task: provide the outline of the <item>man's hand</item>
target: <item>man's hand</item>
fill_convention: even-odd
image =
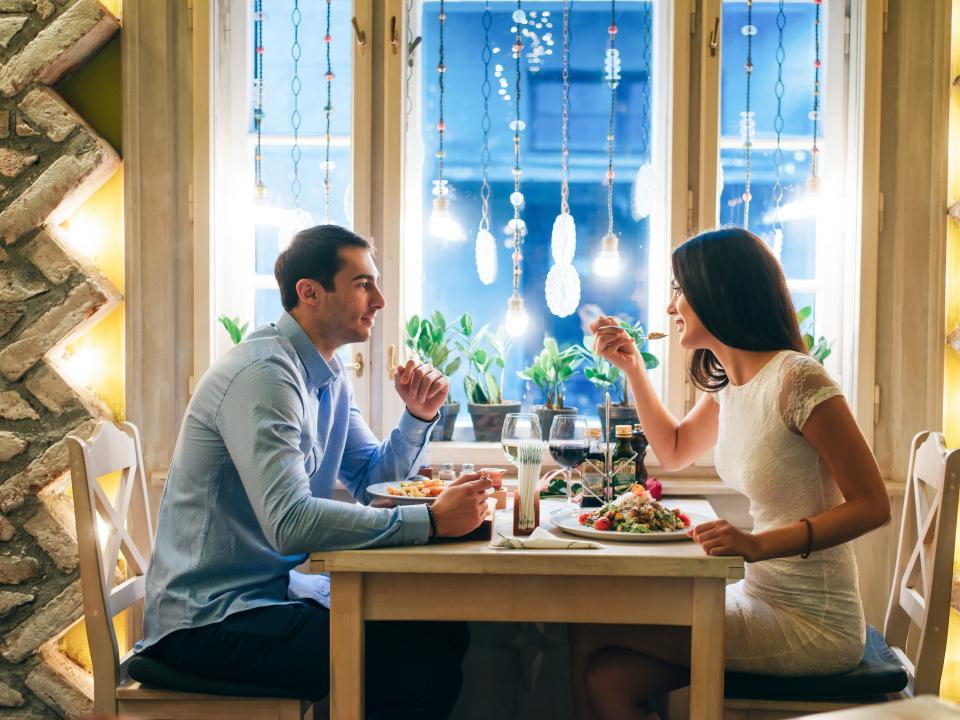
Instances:
[[[619,324],[615,318],[601,315],[590,325],[590,329],[594,336],[594,349],[597,354],[610,362],[616,367],[629,374],[633,370],[644,365],[639,349],[633,339]]]
[[[748,562],[754,562],[761,559],[760,539],[755,535],[741,531],[725,520],[717,520],[700,524],[686,533],[700,544],[707,555],[716,556],[741,556]]]
[[[492,486],[492,480],[478,473],[465,473],[447,487],[437,498],[432,506],[432,512],[436,526],[436,537],[459,537],[468,533],[477,528],[484,519],[487,508],[486,502],[487,492]]]
[[[449,388],[449,380],[441,372],[430,365],[410,360],[398,368],[394,380],[397,393],[405,403],[409,412],[418,419],[428,422],[434,419],[447,396]]]

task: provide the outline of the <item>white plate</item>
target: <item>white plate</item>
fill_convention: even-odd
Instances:
[[[422,503],[432,504],[436,498],[434,497],[409,497],[390,494],[387,489],[389,487],[400,488],[400,481],[379,483],[368,486],[367,491],[372,497],[391,500],[397,505],[424,504]]]
[[[685,540],[689,539],[686,533],[689,528],[668,532],[634,533],[607,531],[597,530],[579,523],[579,513],[563,512],[551,518],[553,524],[565,532],[598,541],[631,542],[659,542]],[[691,528],[707,520],[704,516],[688,515],[691,521]]]

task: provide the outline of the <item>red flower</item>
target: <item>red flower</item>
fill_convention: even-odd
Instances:
[[[661,482],[656,477],[650,477],[646,482],[646,488],[647,490],[655,500],[659,500],[662,496],[663,491]]]

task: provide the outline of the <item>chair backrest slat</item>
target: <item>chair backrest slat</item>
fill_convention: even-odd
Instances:
[[[915,436],[912,447],[894,577],[885,621],[884,634],[887,643],[906,659],[910,681],[907,689],[911,694],[938,693],[946,646],[951,590],[958,501],[960,494],[960,450],[948,451],[942,433],[923,432]]]
[[[94,703],[97,714],[116,714],[116,689],[120,676],[120,654],[113,622],[114,616],[128,609],[139,618],[139,605],[145,595],[145,574],[152,549],[153,535],[143,468],[139,434],[135,426],[124,422],[120,428],[108,422],[100,422],[89,441],[72,435],[67,438],[73,490],[85,618],[94,676]],[[120,472],[120,481],[115,500],[111,501],[99,484],[99,478]],[[116,572],[121,551],[126,562],[126,579],[115,585]],[[131,627],[130,642],[140,640],[142,627]],[[106,538],[101,540],[98,531],[98,517],[106,529]]]

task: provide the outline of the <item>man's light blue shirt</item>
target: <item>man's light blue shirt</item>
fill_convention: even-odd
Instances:
[[[147,572],[143,648],[176,630],[218,622],[234,612],[311,597],[327,605],[329,590],[327,577],[291,573],[312,551],[426,543],[429,535],[429,519],[425,505],[380,509],[330,500],[337,477],[356,500],[367,504],[369,484],[402,479],[414,473],[424,459],[431,425],[405,412],[389,439],[379,443],[361,417],[339,358],[326,363],[297,321],[284,312],[275,325],[263,326],[223,356],[203,376],[189,404],[166,479],[153,555]]]

